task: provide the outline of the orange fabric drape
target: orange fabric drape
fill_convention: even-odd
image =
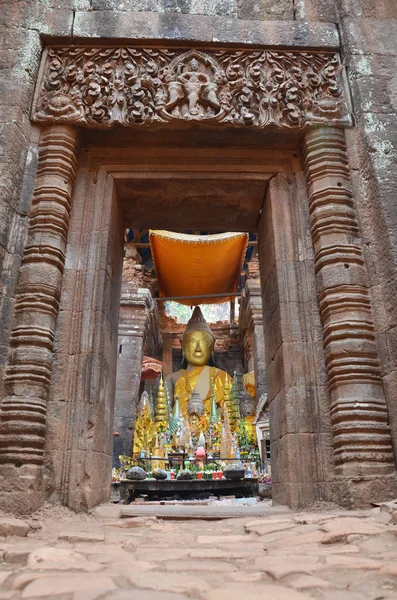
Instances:
[[[161,230],[150,230],[150,244],[159,286],[160,296],[165,297],[193,296],[197,295],[235,292],[238,284],[249,235],[245,233],[229,233],[210,235],[192,235],[175,233]],[[228,297],[201,299],[177,300],[182,304],[190,306],[201,304],[208,304],[219,303],[227,301]]]

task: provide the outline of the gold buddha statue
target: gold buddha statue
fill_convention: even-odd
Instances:
[[[218,408],[223,407],[224,399],[224,389],[226,380],[231,385],[231,377],[224,371],[213,366],[213,354],[215,339],[209,326],[203,316],[200,308],[196,306],[183,334],[182,341],[183,356],[187,366],[168,376],[166,381],[171,397],[178,397],[181,412],[184,418],[188,412],[188,404],[193,393],[199,394],[204,404],[204,409],[208,416],[211,410],[211,383],[213,379],[216,402]]]

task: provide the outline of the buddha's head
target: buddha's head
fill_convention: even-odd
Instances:
[[[213,353],[215,340],[210,329],[203,316],[199,307],[196,307],[188,324],[182,338],[182,345],[184,357],[189,365],[196,366],[202,366],[208,364]]]

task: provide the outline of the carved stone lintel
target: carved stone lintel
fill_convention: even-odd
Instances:
[[[43,459],[45,432],[46,404],[51,374],[55,325],[59,307],[69,219],[71,195],[76,169],[77,129],[57,124],[44,130],[40,141],[38,170],[33,197],[28,235],[16,294],[14,320],[10,343],[10,351],[5,376],[6,397],[1,404],[0,417],[0,462],[42,464]]]
[[[305,138],[305,162],[309,193],[310,220],[315,256],[315,264],[320,314],[323,327],[324,345],[331,405],[331,414],[336,472],[343,475],[353,476],[392,473],[394,465],[388,417],[382,383],[367,281],[367,277],[353,201],[344,133],[341,129],[319,128],[310,131]]]
[[[34,122],[47,124],[57,122],[104,127],[120,124],[127,126],[179,120],[204,121],[259,127],[273,126],[287,128],[300,128],[307,124],[350,125],[351,120],[344,95],[341,77],[342,69],[338,53],[304,52],[284,52],[269,50],[243,50],[148,49],[125,47],[51,47],[46,50],[41,79],[38,83],[36,100],[32,115]]]

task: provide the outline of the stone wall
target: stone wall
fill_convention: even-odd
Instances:
[[[392,0],[385,0],[375,3],[369,0],[342,0],[339,5],[341,39],[352,97],[353,109],[357,126],[348,132],[348,149],[356,201],[356,205],[369,275],[375,324],[390,420],[394,440],[395,456],[397,456],[397,405],[395,401],[397,389],[397,280],[396,276],[397,256],[397,212],[396,208],[397,180],[395,175],[397,152],[397,79],[396,73],[397,61],[397,4]]]
[[[29,115],[42,49],[47,42],[70,44],[93,40],[136,43],[143,39],[163,43],[200,45],[223,44],[273,45],[286,48],[313,48],[334,49],[339,47],[346,66],[356,126],[347,133],[349,159],[355,191],[355,201],[368,271],[377,339],[395,449],[397,454],[397,404],[395,400],[397,389],[397,210],[395,206],[396,190],[397,118],[397,6],[394,0],[239,0],[52,0],[23,1],[4,0],[1,7],[0,22],[0,140],[1,144],[0,165],[0,323],[0,376],[6,361],[13,315],[14,297],[25,240],[36,170],[39,129],[30,123]]]

